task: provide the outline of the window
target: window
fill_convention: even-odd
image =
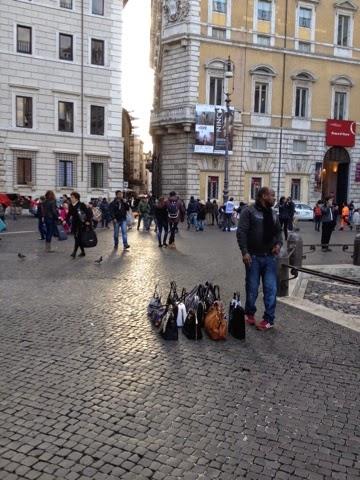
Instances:
[[[16,126],[24,128],[33,128],[33,116],[32,112],[33,106],[33,101],[32,97],[16,96]]]
[[[17,156],[17,184],[20,185],[24,185],[31,184],[32,180],[32,158],[20,156]]]
[[[93,135],[104,135],[104,129],[105,111],[104,107],[100,106],[96,106],[92,105],[90,108],[90,134]]]
[[[104,66],[104,41],[102,40],[95,39],[91,39],[91,64]]]
[[[309,42],[305,42],[299,41],[298,44],[298,50],[306,53],[311,52],[311,43]]]
[[[254,108],[254,113],[263,113],[263,114],[267,113],[267,100],[268,84],[266,83],[255,82]]]
[[[101,163],[91,162],[91,188],[100,189],[104,188],[104,167],[103,163]]]
[[[251,180],[251,200],[255,200],[256,198],[257,193],[262,186],[262,178],[260,177],[252,177]]]
[[[33,28],[24,26],[18,25],[17,26],[17,52],[20,53],[31,54],[32,52],[32,29]]]
[[[63,8],[72,10],[73,8],[73,0],[60,0],[60,7]]]
[[[267,149],[267,138],[265,137],[253,137],[252,140],[252,149],[255,150],[262,150],[262,151]]]
[[[214,199],[220,198],[219,197],[219,177],[217,176],[209,176],[208,179],[208,183],[207,198]]]
[[[209,104],[214,105],[222,105],[223,101],[223,78],[214,77],[210,77],[210,89],[209,100]]]
[[[339,46],[346,47],[350,45],[350,17],[346,15],[342,15],[340,14],[338,15],[337,36],[337,45]]]
[[[311,28],[312,18],[312,9],[307,8],[303,7],[300,7],[299,10],[299,27],[306,28]]]
[[[295,140],[297,139],[293,140],[293,152],[300,153],[306,153],[307,149],[307,141],[305,140]]]
[[[296,201],[300,201],[301,187],[301,180],[299,179],[291,179],[291,195],[292,199]]]
[[[225,29],[215,28],[213,26],[212,31],[212,37],[218,39],[218,40],[222,40],[226,39],[226,31]]]
[[[347,101],[347,93],[345,92],[335,91],[334,96],[334,107],[333,118],[337,120],[342,120],[346,119]]]
[[[67,187],[71,188],[75,186],[76,182],[75,181],[75,175],[76,155],[69,155],[65,153],[60,153],[56,156],[58,168],[58,177],[57,186],[62,188]]]
[[[60,59],[69,61],[73,61],[73,36],[71,35],[59,33],[59,57]]]
[[[257,16],[258,20],[262,20],[269,21],[271,20],[272,12],[272,1],[270,0],[258,0],[258,7]]]
[[[213,11],[215,12],[226,13],[227,7],[227,0],[213,0]]]
[[[264,35],[257,35],[257,44],[265,46],[270,46],[270,40],[271,40],[270,36]]]
[[[74,130],[74,105],[72,102],[68,102],[58,101],[58,131],[73,132]]]
[[[308,100],[309,92],[308,88],[300,87],[296,87],[295,109],[295,117],[304,119],[307,118],[308,108]]]
[[[104,0],[92,0],[92,14],[104,16]]]

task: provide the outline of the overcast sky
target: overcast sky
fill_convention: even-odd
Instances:
[[[146,152],[152,148],[151,137],[148,135],[150,111],[152,107],[153,85],[153,72],[149,66],[150,36],[150,21],[151,0],[129,0],[123,11],[123,105],[129,111],[131,115],[139,119],[132,123],[140,128],[135,129],[135,133],[139,135],[144,142],[144,151]]]

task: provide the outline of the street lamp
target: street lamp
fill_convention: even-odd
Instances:
[[[229,132],[231,112],[230,109],[230,105],[231,101],[230,96],[234,91],[234,83],[233,79],[234,75],[234,69],[233,64],[229,56],[224,66],[224,77],[223,92],[225,96],[226,111],[225,114],[225,146],[224,169],[224,180],[223,201],[224,205],[228,200],[229,170],[229,140],[230,132]],[[232,79],[231,86],[230,90],[230,82]]]

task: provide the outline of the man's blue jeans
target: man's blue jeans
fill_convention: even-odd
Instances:
[[[258,256],[252,255],[252,262],[250,267],[246,267],[246,296],[245,313],[249,315],[254,315],[256,312],[256,302],[261,278],[262,279],[264,300],[265,310],[263,318],[272,325],[274,323],[276,303],[277,285],[277,261],[275,256],[271,255]]]
[[[122,239],[122,240],[124,247],[128,245],[127,240],[127,223],[126,219],[123,220],[114,222],[114,246],[117,247],[119,243],[119,231],[121,227]]]

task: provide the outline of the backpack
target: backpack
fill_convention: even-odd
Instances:
[[[200,323],[199,323],[197,314],[194,310],[190,309],[186,317],[182,330],[184,334],[188,339],[193,340],[198,340],[202,339],[202,332]]]
[[[235,338],[241,340],[245,339],[245,314],[244,310],[241,305],[240,294],[235,292],[233,298],[230,303],[229,312],[229,333]]]
[[[168,217],[170,220],[174,220],[178,219],[179,215],[178,201],[177,199],[173,199],[168,201],[168,208],[167,206],[168,213]]]
[[[322,212],[320,207],[319,206],[315,206],[314,211],[314,215],[318,217],[322,216]]]

